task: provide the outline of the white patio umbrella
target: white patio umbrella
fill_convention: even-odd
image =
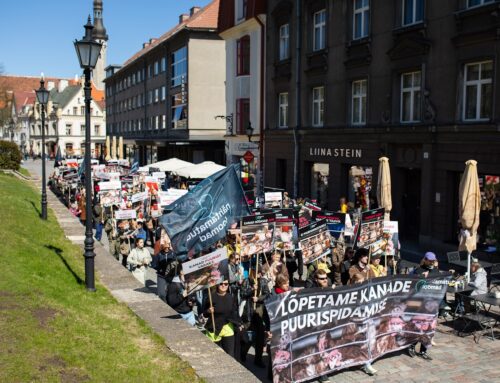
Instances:
[[[174,172],[177,170],[191,166],[194,166],[195,164],[175,158],[171,158],[166,160],[165,160],[154,163],[147,166],[147,168],[156,168],[160,170],[160,171],[169,172]]]
[[[210,161],[206,161],[199,164],[194,165],[178,169],[174,172],[175,174],[186,178],[197,179],[203,179],[208,177],[225,168],[225,166],[219,165]]]
[[[117,154],[116,149],[117,145],[116,140],[116,136],[113,136],[112,138],[111,155],[112,159],[117,159]]]
[[[461,227],[461,231],[459,241],[459,251],[467,251],[468,255],[467,266],[468,278],[470,281],[471,257],[471,253],[476,249],[477,235],[477,231],[479,224],[481,196],[477,170],[477,162],[474,160],[467,160],[466,167],[459,186],[459,214]]]
[[[380,157],[379,160],[379,167],[377,187],[377,196],[379,207],[385,208],[385,213],[384,220],[389,221],[390,219],[390,213],[392,209],[391,181],[390,169],[389,164],[389,159],[386,157]]]
[[[105,160],[108,161],[111,159],[110,150],[110,136],[107,136],[106,139],[106,155]]]
[[[118,142],[118,158],[119,160],[123,160],[123,136],[120,136]]]

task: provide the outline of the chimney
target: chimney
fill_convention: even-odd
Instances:
[[[196,13],[202,8],[198,6],[193,6],[190,10],[190,16],[192,16]]]
[[[48,81],[47,84],[47,90],[50,91],[55,88],[55,83],[52,81]]]
[[[64,90],[68,85],[68,81],[66,80],[60,80],[58,86],[58,92],[63,92]]]
[[[156,42],[157,40],[157,38],[151,38],[150,37],[149,42],[150,45]]]
[[[150,44],[149,42],[145,42],[147,43],[143,43],[142,47],[143,49],[147,48]]]
[[[184,22],[188,19],[189,19],[190,16],[187,14],[181,14],[179,17],[179,24],[183,23]]]

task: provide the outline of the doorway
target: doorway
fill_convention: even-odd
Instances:
[[[393,199],[396,199],[396,205],[398,208],[398,214],[400,238],[408,240],[418,240],[420,231],[420,215],[421,193],[421,169],[398,168],[398,186],[393,194]]]

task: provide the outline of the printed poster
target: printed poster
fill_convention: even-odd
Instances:
[[[222,271],[228,263],[227,248],[223,247],[213,252],[183,263],[182,264],[182,268],[184,275],[184,284],[188,294],[201,290],[206,289],[221,283],[225,279]]]
[[[275,213],[268,213],[266,214],[258,214],[258,215],[242,217],[241,224],[241,255],[243,259],[247,259],[252,255],[273,251],[273,236],[275,217]]]
[[[117,210],[114,214],[114,215],[117,220],[121,220],[126,219],[126,220],[131,219],[136,219],[137,216],[136,211],[137,210],[132,209],[129,209],[125,210]]]
[[[278,210],[275,210],[275,220],[274,243],[274,248],[285,251],[294,250],[293,235],[293,230],[294,226],[293,224],[294,218],[293,213],[293,209],[282,209]]]
[[[327,227],[326,220],[322,220],[320,221],[314,222],[307,226],[299,228],[299,246],[302,251],[303,263],[308,264],[330,253],[331,239],[329,231]]]
[[[380,247],[380,242],[383,238],[384,222],[384,216],[385,208],[377,208],[379,209],[369,210],[361,213],[361,217],[355,243],[355,247],[360,248],[366,248],[373,245],[372,251],[378,251]]]
[[[281,208],[282,206],[282,201],[283,197],[282,192],[266,192],[265,195],[265,202],[264,207],[267,208],[273,209],[274,208]]]
[[[317,221],[320,220],[326,220],[327,226],[330,233],[337,240],[344,231],[346,219],[346,213],[328,211],[324,210],[322,211],[313,211],[312,218]]]

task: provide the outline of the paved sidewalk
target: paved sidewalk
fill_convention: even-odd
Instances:
[[[96,270],[100,280],[118,300],[127,304],[137,315],[143,319],[159,334],[164,338],[168,347],[193,366],[199,376],[210,382],[229,382],[240,383],[265,381],[265,369],[253,371],[258,378],[213,344],[195,328],[189,326],[177,316],[175,312],[162,301],[150,290],[144,287],[124,268],[112,257],[100,243],[96,242]],[[375,377],[369,377],[358,369],[352,369],[334,374],[329,380],[333,382],[416,382],[491,383],[500,382],[500,340],[492,341],[485,337],[481,338],[479,344],[474,343],[472,336],[461,338],[455,335],[450,327],[441,322],[435,340],[437,345],[428,352],[433,357],[433,361],[426,361],[419,358],[411,358],[402,352],[388,355],[372,365],[379,371]],[[49,206],[54,212],[59,222],[69,239],[81,245],[83,242],[84,228],[79,222],[50,191],[48,195]],[[27,168],[35,175],[37,162]]]

